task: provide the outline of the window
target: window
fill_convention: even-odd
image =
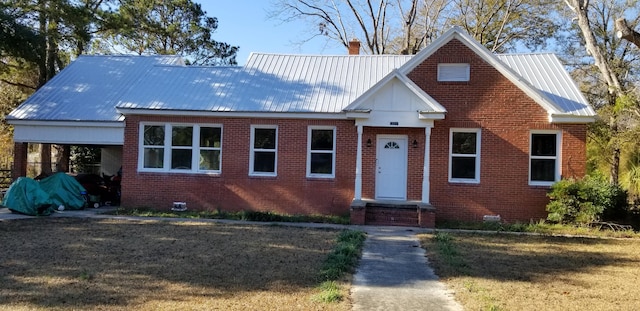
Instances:
[[[318,177],[331,178],[335,176],[335,127],[309,127],[308,136],[307,177]]]
[[[277,169],[277,126],[252,126],[251,139],[250,175],[262,175],[275,176]]]
[[[198,125],[148,124],[141,124],[141,158],[139,166],[142,171],[173,171],[196,172],[219,172],[221,155],[221,126]]]
[[[474,183],[479,183],[480,179],[480,129],[450,129],[450,150],[449,173],[449,182]]]
[[[445,64],[438,64],[437,79],[439,81],[448,82],[446,81],[457,82],[465,82],[470,80],[470,65],[467,63],[447,63]]]
[[[560,134],[557,132],[531,132],[530,151],[530,185],[550,185],[560,179],[559,158]]]

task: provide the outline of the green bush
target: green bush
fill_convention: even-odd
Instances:
[[[551,200],[547,207],[548,215],[547,219],[553,222],[568,224],[586,224],[603,219],[609,220],[623,218],[628,209],[627,198],[627,194],[623,189],[616,185],[612,185],[602,176],[588,176],[582,179],[564,179],[554,184],[547,195]]]

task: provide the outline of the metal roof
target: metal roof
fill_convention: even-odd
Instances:
[[[115,106],[119,97],[125,94],[133,83],[143,78],[146,73],[157,64],[177,65],[185,63],[180,57],[172,56],[134,56],[128,55],[116,56],[82,55],[76,59],[8,115],[7,120],[69,121],[121,121],[125,119],[116,111]]]
[[[595,112],[578,88],[575,83],[557,57],[551,53],[536,53],[534,54],[507,54],[495,55],[504,63],[545,96],[558,107],[562,109],[564,113],[579,116],[596,116]]]
[[[244,67],[196,67],[156,66],[142,79],[138,81],[127,95],[122,97],[119,108],[160,110],[186,110],[222,112],[294,112],[339,113],[378,82],[411,59],[413,56],[387,55],[330,56],[316,55],[291,55],[252,53]],[[556,106],[562,114],[594,117],[595,113],[555,55],[546,53],[535,54],[518,54],[496,55],[496,57]]]
[[[288,112],[339,113],[354,100],[396,68],[408,60],[410,56],[351,56],[345,55],[335,56],[282,55],[253,53],[244,67],[197,67],[157,66],[135,84],[131,92],[121,98],[117,108],[164,110],[178,110],[252,112]]]
[[[157,111],[251,112],[262,113],[340,113],[368,90],[414,57],[395,55],[340,55],[336,56],[316,55],[288,55],[252,53],[244,67],[207,67],[185,66],[179,57],[163,56],[81,56],[50,81],[10,114],[7,120],[72,121],[121,121],[125,118],[115,109],[139,109]],[[596,115],[559,61],[553,54],[511,54],[494,56],[556,107],[550,112],[582,117]]]

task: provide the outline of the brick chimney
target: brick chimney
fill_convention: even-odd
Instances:
[[[360,41],[356,39],[352,39],[349,43],[348,52],[349,55],[359,55],[360,45]]]

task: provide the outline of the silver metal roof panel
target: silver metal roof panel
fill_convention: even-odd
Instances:
[[[126,93],[130,86],[143,77],[147,71],[157,64],[183,64],[183,60],[179,57],[173,56],[90,56],[82,55],[65,68],[7,116],[7,120],[74,121],[122,121],[123,117],[116,111],[115,106],[119,97]]]

